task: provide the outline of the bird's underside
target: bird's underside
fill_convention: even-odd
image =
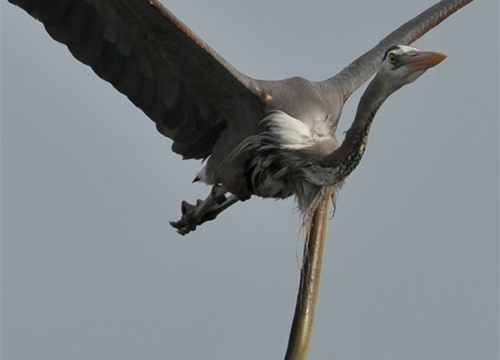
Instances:
[[[213,164],[211,157],[195,179],[214,186],[205,201],[200,199],[194,204],[183,201],[181,205],[182,219],[169,223],[183,235],[193,230],[204,222],[215,219],[218,214],[240,200],[247,200],[253,195],[266,198],[285,199],[295,194],[300,210],[305,214],[325,185],[334,185],[344,179],[339,177],[339,181],[329,184],[315,183],[308,179],[304,167],[331,153],[340,146],[335,138],[328,121],[329,114],[324,114],[318,118],[301,121],[280,110],[271,110],[260,123],[262,130],[247,137],[227,154],[224,159]],[[227,174],[235,174],[228,178]]]
[[[187,159],[206,159],[205,166],[198,175],[199,180],[212,186],[210,196],[193,204],[182,202],[182,219],[171,223],[181,234],[186,234],[238,201],[248,199],[253,195],[275,198],[284,198],[295,195],[301,210],[306,213],[322,189],[332,189],[354,169],[324,171],[323,159],[328,158],[338,167],[347,154],[335,138],[335,132],[343,106],[348,97],[376,72],[387,49],[396,44],[410,44],[472,0],[442,0],[400,27],[333,77],[319,82],[313,82],[300,78],[292,78],[279,81],[263,81],[250,78],[233,67],[183,24],[156,0],[7,0],[19,6],[43,23],[48,33],[56,40],[66,45],[76,59],[91,67],[98,76],[109,82],[154,121],[159,132],[173,140],[172,150]],[[341,157],[331,160],[331,153],[339,153]],[[352,142],[352,146],[360,146],[364,144]]]

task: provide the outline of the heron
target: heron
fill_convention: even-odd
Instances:
[[[186,159],[204,160],[204,165],[194,179],[212,187],[208,197],[193,204],[183,201],[181,205],[182,217],[170,224],[183,236],[205,222],[214,219],[233,204],[256,196],[279,199],[295,196],[306,228],[320,199],[333,194],[358,164],[365,150],[371,121],[385,99],[402,86],[415,80],[426,70],[444,59],[444,54],[425,52],[409,46],[424,34],[473,0],[442,0],[401,26],[334,76],[321,81],[311,81],[301,77],[293,77],[276,81],[254,79],[242,73],[225,60],[178,19],[157,0],[9,0],[43,23],[50,36],[67,46],[76,59],[91,67],[98,76],[109,82],[154,121],[159,132],[173,141],[172,150]],[[355,119],[342,142],[335,135],[344,104],[354,92],[378,72],[362,96]]]

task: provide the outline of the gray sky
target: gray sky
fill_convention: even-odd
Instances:
[[[210,188],[190,183],[200,162],[184,161],[170,151],[171,141],[156,133],[153,123],[109,85],[71,57],[66,48],[50,39],[40,24],[19,9],[2,2],[2,50],[2,356],[2,360],[107,359],[278,359],[283,358],[295,303],[299,272],[298,257],[303,247],[299,237],[300,220],[293,201],[251,200],[236,206],[187,237],[179,237],[167,223],[180,215],[180,201],[204,197]],[[329,225],[317,318],[310,358],[359,360],[498,359],[498,60],[498,2],[483,0],[469,5],[416,43],[420,48],[447,53],[446,61],[388,99],[376,118],[365,157],[340,193],[336,215]],[[168,8],[241,71],[258,78],[283,78],[298,74],[317,81],[332,75],[400,24],[431,5],[434,1],[326,1],[223,1],[185,0],[165,2]],[[345,106],[340,129],[344,131],[352,120],[359,93]]]

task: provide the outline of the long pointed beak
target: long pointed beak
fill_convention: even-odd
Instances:
[[[438,52],[426,51],[422,51],[408,57],[405,62],[407,67],[411,70],[425,70],[435,66],[441,62],[446,58],[445,54]]]

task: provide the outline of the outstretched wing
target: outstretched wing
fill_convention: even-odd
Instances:
[[[442,0],[407,22],[380,41],[376,46],[358,58],[336,75],[324,81],[332,84],[342,91],[345,100],[372,76],[377,71],[384,53],[389,47],[397,44],[408,45],[415,41],[461,8],[474,0]]]
[[[171,148],[185,158],[204,158],[210,155],[212,147],[229,121],[223,116],[224,108],[245,104],[245,109],[253,109],[257,114],[260,110],[260,100],[250,78],[239,72],[199,38],[156,0],[8,0],[13,4],[18,5],[43,23],[47,31],[55,40],[67,45],[72,54],[80,61],[90,66],[100,77],[109,82],[119,91],[124,94],[149,117],[156,123],[158,131],[175,141]]]

